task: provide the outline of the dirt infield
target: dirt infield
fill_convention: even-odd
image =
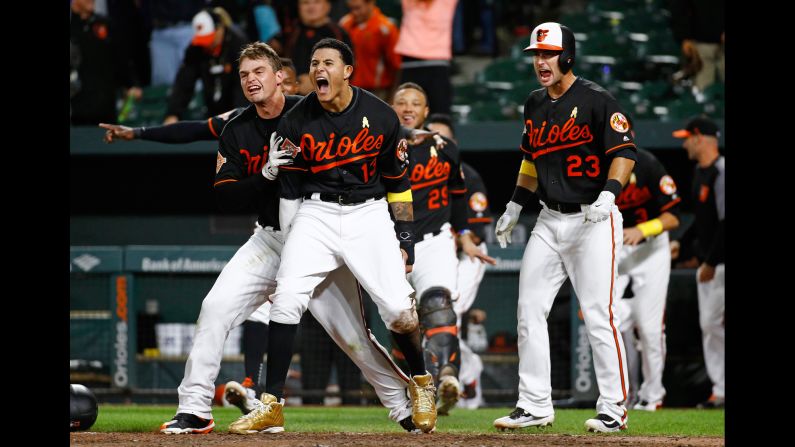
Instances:
[[[491,447],[506,446],[541,446],[548,447],[595,446],[651,446],[660,447],[664,446],[701,447],[725,446],[725,439],[721,437],[633,437],[613,435],[582,435],[494,434],[471,435],[455,434],[432,434],[428,435],[379,433],[284,433],[276,435],[253,435],[247,436],[224,433],[213,433],[206,435],[165,435],[157,433],[112,433],[81,432],[70,434],[70,445],[99,447],[186,446],[204,447],[219,446],[250,447],[318,447],[369,446],[387,447],[426,446],[440,447],[485,446]]]

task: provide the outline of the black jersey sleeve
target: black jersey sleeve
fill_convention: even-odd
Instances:
[[[656,157],[650,156],[651,162],[649,168],[651,171],[651,178],[656,182],[650,185],[655,202],[658,209],[658,215],[664,212],[669,212],[675,215],[679,215],[679,205],[681,198],[678,193],[677,186],[672,177],[668,175],[664,167]]]
[[[378,158],[378,164],[380,168],[381,180],[385,188],[388,193],[398,193],[406,191],[411,188],[410,180],[408,175],[409,157],[408,142],[403,133],[397,116],[393,110],[389,117],[389,130],[385,133],[385,137]]]
[[[279,175],[277,179],[280,186],[280,197],[285,199],[294,200],[302,197],[302,186],[305,175],[308,171],[308,168],[304,158],[305,153],[301,152],[296,155],[292,164],[279,167]],[[301,143],[300,137],[301,137],[297,118],[287,114],[281,120],[276,130],[277,135],[284,138],[282,145],[287,144],[291,144],[300,147]]]
[[[169,125],[149,127],[142,127],[139,138],[145,140],[173,144],[187,143],[206,140],[217,140],[220,132],[214,134],[211,122],[215,117],[205,121],[182,121]]]
[[[469,229],[467,205],[467,186],[465,182],[463,170],[460,159],[460,154],[457,145],[449,139],[443,137],[447,143],[443,150],[451,159],[451,169],[448,181],[448,190],[452,200],[451,219],[451,224],[456,231],[460,231],[465,229]]]
[[[610,94],[606,92],[602,95],[603,101],[603,116],[604,120],[603,131],[604,154],[611,158],[620,157],[637,160],[636,151],[636,146],[630,130],[630,125],[619,104]]]
[[[269,181],[260,174],[247,176],[245,172],[244,163],[240,154],[237,150],[234,133],[226,133],[219,142],[219,150],[217,155],[216,174],[215,181],[213,185],[218,206],[221,211],[228,212],[255,212],[257,201],[260,196],[276,186],[276,182]]]

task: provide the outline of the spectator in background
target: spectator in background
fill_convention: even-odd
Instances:
[[[716,81],[716,72],[722,83],[725,77],[724,38],[724,0],[672,0],[671,5],[671,21],[674,37],[681,42],[683,56],[687,60],[700,60],[701,68],[695,74],[693,80],[694,86],[700,93]]]
[[[164,124],[170,124],[182,118],[193,95],[197,78],[202,80],[204,101],[206,108],[206,117],[215,116],[234,108],[244,106],[247,102],[239,86],[238,55],[246,40],[245,36],[239,28],[233,24],[230,17],[223,8],[204,9],[194,16],[192,23],[194,36],[190,46],[186,49],[183,61],[177,74],[169,101]]]
[[[328,37],[343,41],[347,44],[352,45],[347,32],[330,19],[331,4],[329,0],[298,0],[298,6],[299,18],[290,34],[284,33],[282,40],[283,51],[282,55],[291,58],[295,66],[298,83],[298,94],[306,95],[313,90],[309,77],[309,64],[311,57],[311,50],[315,43],[324,38]]]
[[[192,17],[202,9],[206,2],[202,0],[146,0],[145,7],[148,7],[152,30],[150,44],[151,66],[151,85],[170,85],[175,81],[175,76],[193,36],[193,29],[191,25]]]
[[[700,324],[702,333],[704,357],[707,373],[713,385],[711,395],[706,401],[699,404],[699,408],[722,408],[725,403],[725,332],[724,321],[725,299],[725,266],[724,245],[725,211],[725,158],[719,153],[718,142],[720,132],[717,124],[704,116],[691,119],[684,128],[673,133],[674,137],[683,139],[682,147],[687,151],[688,158],[696,162],[692,191],[695,219],[682,238],[682,242],[693,239],[696,256],[700,264],[696,274]]]
[[[283,57],[280,58],[282,65],[282,70],[284,73],[284,77],[281,84],[283,92],[287,95],[298,95],[298,87],[296,74],[294,65],[291,59]]]
[[[431,112],[449,114],[452,101],[452,90],[450,65],[452,58],[452,35],[453,19],[457,0],[402,0],[403,15],[398,42],[394,51],[402,56],[400,83],[411,82],[419,84],[428,94],[428,104]]]
[[[273,47],[272,43],[276,43],[275,37],[281,33],[282,29],[277,17],[276,12],[271,5],[272,0],[250,0],[250,6],[247,12],[246,19],[246,28],[247,36],[250,41],[259,41],[267,43]],[[279,48],[274,48],[278,52]]]
[[[350,13],[341,18],[340,25],[350,36],[357,64],[352,79],[352,84],[372,92],[384,101],[388,101],[394,88],[401,62],[400,56],[393,51],[398,39],[398,30],[392,21],[383,14],[376,4],[375,0],[347,0]]]
[[[135,85],[131,75],[135,72],[130,65],[132,59],[118,49],[113,39],[113,35],[108,18],[94,13],[94,0],[72,0],[70,19],[70,62],[72,69],[70,87],[71,102],[70,121],[72,125],[95,125],[100,122],[115,123],[117,119],[116,101],[119,95],[119,88],[123,87],[127,89],[126,94],[140,99],[141,89]]]

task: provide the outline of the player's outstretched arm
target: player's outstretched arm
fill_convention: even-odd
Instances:
[[[492,265],[496,265],[496,259],[489,256],[481,251],[479,247],[474,242],[472,238],[473,233],[469,230],[464,230],[459,235],[458,239],[462,250],[471,260],[475,258],[479,259],[481,263],[487,263]]]
[[[629,245],[637,245],[643,240],[649,237],[658,235],[665,231],[673,230],[679,226],[679,220],[673,213],[665,211],[659,217],[639,224],[633,227],[627,228],[623,230],[623,236],[624,244]]]

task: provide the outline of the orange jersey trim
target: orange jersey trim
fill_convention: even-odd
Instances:
[[[305,172],[309,170],[305,168],[286,166],[280,166],[279,169],[282,169],[296,171],[303,171]]]
[[[224,183],[232,182],[236,182],[239,180],[235,179],[223,179],[225,180],[221,180],[214,183],[214,187]]]
[[[424,187],[446,182],[449,179],[446,177],[427,182],[421,183],[416,184],[411,186],[412,191],[413,190],[420,189]]]
[[[446,326],[434,328],[430,329],[425,332],[425,337],[431,337],[437,334],[442,333],[449,333],[457,337],[457,326],[453,325],[449,325],[451,326]]]
[[[614,324],[613,305],[613,299],[614,281],[616,268],[615,259],[615,237],[614,220],[612,214],[610,215],[611,229],[611,241],[612,245],[611,262],[611,276],[609,298],[610,296],[608,309],[610,318],[609,322],[613,332],[614,340],[616,346],[619,366],[619,371],[623,396],[623,400],[626,400],[627,396],[626,386],[624,376],[623,365],[621,351],[616,328]]]
[[[465,188],[463,189],[457,189],[455,190],[451,189],[448,191],[452,194],[463,194],[467,192],[467,189]]]
[[[218,133],[214,130],[212,123],[212,118],[209,118],[208,121],[208,126],[212,134],[217,138],[219,137]]]
[[[366,154],[334,162],[323,165],[316,166],[312,166],[310,169],[312,173],[315,173],[331,169],[338,166],[349,164],[355,161],[363,159],[375,157],[380,154],[376,153]]]
[[[560,150],[578,146],[589,143],[593,141],[593,135],[587,140],[583,140],[576,142],[563,145],[549,147],[545,149],[535,152],[529,152],[525,150],[520,146],[523,151],[531,154],[533,159],[534,160],[539,157],[546,154]]]
[[[615,146],[605,151],[605,154],[609,154],[609,153],[614,151],[618,149],[626,146],[630,146],[635,147],[634,143],[627,143],[616,146]]]
[[[680,199],[679,197],[675,199],[661,207],[660,210],[661,212],[664,211],[668,210],[670,208],[681,201],[681,197]]]
[[[488,217],[483,217],[481,218],[470,218],[468,219],[468,223],[486,223],[491,222],[494,220],[492,218]]]
[[[407,171],[407,168],[404,168],[404,169],[399,175],[395,176],[388,176],[382,173],[382,177],[386,178],[387,179],[395,179],[403,177]]]

